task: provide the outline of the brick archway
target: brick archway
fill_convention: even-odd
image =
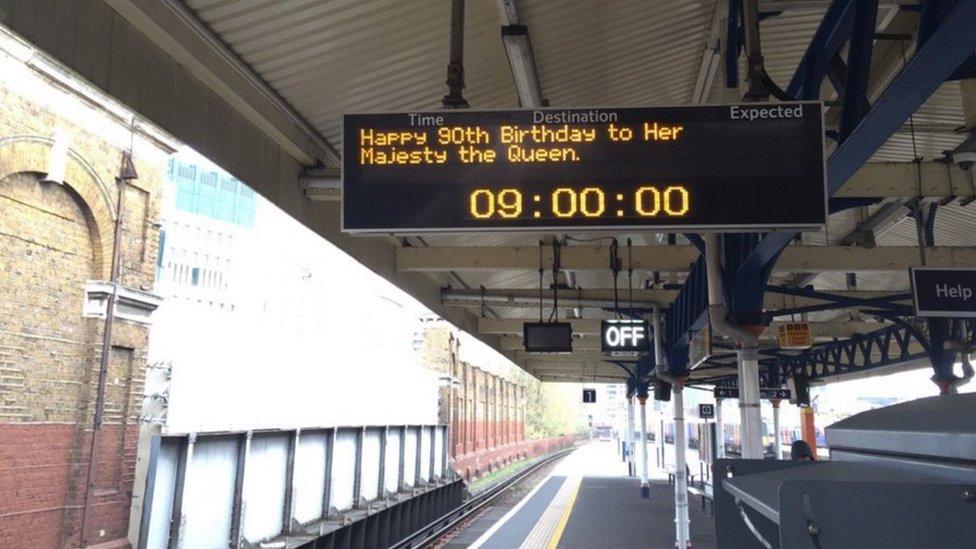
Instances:
[[[95,262],[94,272],[95,278],[108,279],[111,266],[112,229],[116,215],[114,202],[116,194],[98,175],[95,169],[76,150],[68,149],[68,161],[65,172],[65,183],[78,198],[89,225]],[[53,140],[44,136],[23,135],[0,138],[0,180],[17,173],[46,173]]]

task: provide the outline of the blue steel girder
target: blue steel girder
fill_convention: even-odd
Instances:
[[[741,0],[729,0],[727,15],[726,40],[727,42],[725,60],[726,87],[736,89],[739,84],[739,73],[738,58],[742,48],[741,9]]]
[[[931,95],[976,48],[976,7],[976,0],[959,0],[935,31],[894,79],[873,107],[867,112],[848,138],[840,144],[827,162],[828,194],[834,194],[874,153]],[[786,231],[768,233],[740,266],[736,279],[748,281],[766,280],[772,265],[797,233]],[[755,306],[762,302],[759,291],[750,305]]]
[[[869,109],[844,142],[839,145],[827,163],[828,193],[833,195],[976,49],[976,0],[958,0],[887,88],[877,102]],[[788,88],[789,95],[799,98],[816,98],[829,62],[844,44],[854,25],[853,0],[835,0],[829,8]],[[700,258],[668,313],[667,337],[669,368],[672,375],[687,371],[689,336],[707,322],[707,291],[703,262]],[[797,235],[794,231],[767,233],[737,266],[734,296],[726,296],[736,317],[744,311],[755,317],[761,310],[763,290],[773,265],[785,248]],[[737,35],[730,34],[728,50],[738,54]],[[730,20],[737,15],[730,2]],[[730,67],[736,65],[726,58]]]
[[[840,125],[839,139],[841,143],[850,136],[857,124],[868,110],[867,94],[871,60],[877,22],[877,0],[856,0],[854,18],[848,55]]]
[[[636,395],[637,385],[636,379],[632,375],[626,379],[626,396],[628,399],[632,398]]]
[[[908,330],[900,326],[894,325],[886,328],[840,341],[818,344],[798,355],[784,355],[770,361],[769,365],[779,367],[783,376],[805,375],[811,379],[816,379],[872,369],[926,357],[926,351],[911,353],[911,342],[912,336]]]
[[[919,327],[903,319],[889,315],[877,315],[895,321],[894,325],[869,333],[842,340],[818,344],[802,353],[793,355],[773,350],[765,354],[774,356],[760,360],[765,371],[771,374],[776,371],[781,378],[799,374],[821,379],[843,374],[866,371],[902,363],[912,360],[928,359],[935,370],[933,381],[951,383],[957,379],[952,369],[959,351],[947,344],[952,340],[962,342],[969,350],[976,346],[976,322],[959,319],[927,319],[927,333],[923,332]],[[911,350],[911,343],[913,339],[920,344],[922,350]]]
[[[957,0],[923,0],[921,6],[917,39],[917,46],[920,47],[926,43],[929,38],[955,4]],[[971,53],[961,65],[949,76],[946,80],[956,80],[976,77],[976,53]]]
[[[800,99],[819,99],[821,84],[835,55],[839,53],[850,34],[854,24],[854,0],[835,0],[828,8],[803,57],[786,91],[792,97]]]

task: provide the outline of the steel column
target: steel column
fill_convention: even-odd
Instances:
[[[817,443],[815,423],[815,412],[811,405],[801,406],[800,412],[801,418],[801,438],[808,443],[814,456],[817,456]]]
[[[421,475],[422,467],[422,450],[423,426],[417,426],[416,431],[416,442],[414,478],[414,487],[418,487],[422,485],[422,479]]]
[[[724,428],[722,410],[723,399],[719,398],[716,398],[715,407],[716,440],[716,458],[725,458],[724,433]]]
[[[646,434],[647,430],[646,414],[647,388],[646,382],[643,382],[639,388],[638,398],[640,409],[640,434],[641,456],[641,485],[640,490],[642,498],[650,498],[649,486],[647,438]]]
[[[325,452],[325,465],[323,494],[322,505],[322,517],[331,517],[333,513],[331,504],[332,488],[332,476],[334,452],[337,435],[337,429],[332,428],[325,440],[326,447]]]
[[[676,530],[676,543],[679,548],[689,547],[688,486],[687,482],[686,437],[684,416],[683,393],[684,379],[678,378],[673,384],[673,398],[675,441],[675,500],[676,514],[675,518]]]
[[[405,453],[406,439],[408,430],[408,426],[401,427],[399,448],[398,481],[397,485],[399,490],[403,490],[406,488],[405,483]]]
[[[190,433],[185,442],[185,447],[177,466],[175,482],[175,488],[170,526],[168,545],[170,549],[182,549],[186,520],[186,516],[183,510],[183,502],[185,490],[190,476],[193,452],[196,440],[196,433]]]
[[[353,508],[361,508],[363,503],[362,492],[363,453],[365,436],[365,427],[361,427],[357,432],[355,451],[354,464],[353,493]]]
[[[774,445],[774,451],[775,459],[779,460],[782,459],[782,437],[780,431],[780,399],[772,399],[773,415]]]
[[[247,475],[247,467],[253,435],[250,430],[243,435],[239,441],[235,480],[231,525],[230,545],[234,549],[238,549],[243,546],[244,541],[243,532],[243,526],[246,514],[246,494],[245,490]]]
[[[386,460],[389,430],[389,426],[383,426],[380,436],[379,465],[377,488],[377,498],[381,498],[385,499],[386,495],[385,484]]]
[[[877,0],[855,0],[856,4],[854,13],[852,34],[849,49],[840,125],[839,142],[848,138],[869,108],[867,95],[873,46],[877,21]]]
[[[635,414],[633,401],[634,397],[630,389],[632,383],[628,379],[627,404],[627,428],[625,440],[626,440],[626,456],[628,468],[628,475],[632,477],[635,473],[633,455],[634,453],[634,441],[635,435],[634,430]]]
[[[748,347],[737,351],[740,394],[739,398],[742,452],[742,457],[749,459],[762,459],[764,455],[762,444],[762,425],[760,405],[760,391],[758,354],[756,347]]]
[[[294,477],[295,459],[300,440],[300,429],[296,429],[289,441],[285,475],[285,491],[283,503],[282,514],[283,532],[286,534],[291,533],[292,527],[292,521],[294,514],[294,499],[295,488]]]

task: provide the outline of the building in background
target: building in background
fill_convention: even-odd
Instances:
[[[58,548],[85,545],[125,546],[131,508],[142,504],[132,493],[144,470],[139,420],[145,374],[149,316],[159,301],[152,293],[157,253],[157,226],[165,160],[173,150],[168,139],[147,127],[133,127],[131,113],[67,73],[9,34],[0,33],[0,324],[0,547]],[[118,245],[121,269],[119,295],[108,345],[105,391],[99,391],[107,297],[112,291],[111,277],[115,227],[119,212],[119,175],[122,153],[131,148],[138,177],[126,185],[121,207],[124,221]],[[94,413],[100,397],[104,403],[104,419],[98,430],[94,474],[89,484]],[[87,515],[87,537],[80,538]]]
[[[420,316],[428,312],[421,305],[282,212],[234,178],[190,151],[183,151],[169,159],[164,196],[156,292],[166,300],[157,312],[150,345],[150,359],[161,382],[146,406],[165,433],[180,433],[353,425],[430,424],[437,422],[437,376],[421,367],[413,350]]]
[[[441,423],[449,424],[451,452],[454,470],[466,478],[478,477],[517,459],[536,456],[569,446],[575,440],[574,433],[549,433],[534,438],[526,436],[527,407],[530,402],[537,404],[540,396],[526,388],[533,380],[494,351],[485,349],[482,344],[439,318],[428,315],[424,320],[421,331],[415,341],[424,366],[436,374],[441,383],[438,401],[438,416]]]

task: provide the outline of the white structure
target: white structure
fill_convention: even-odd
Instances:
[[[238,182],[194,154],[180,153],[171,161],[164,202],[163,225],[156,292],[164,298],[151,335],[150,362],[173,365],[163,432],[169,433],[270,428],[436,423],[436,379],[417,363],[411,344],[423,307]]]

